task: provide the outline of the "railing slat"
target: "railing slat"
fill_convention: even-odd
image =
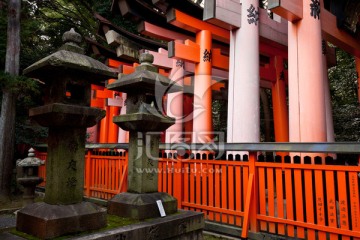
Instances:
[[[350,189],[349,194],[351,209],[351,213],[352,229],[353,231],[360,232],[360,221],[359,192],[359,179],[358,174],[352,172],[350,173],[349,174],[349,179]],[[360,233],[357,239],[358,240],[360,239]]]
[[[294,220],[294,214],[293,216],[294,207],[295,207],[293,203],[293,189],[292,184],[293,186],[292,175],[292,170],[290,169],[285,169],[285,177],[286,197],[286,215],[288,220]],[[287,231],[288,236],[293,237],[294,237],[294,226],[290,224],[288,224]]]
[[[283,172],[281,168],[276,168],[275,172],[276,178],[276,189],[277,209],[277,217],[280,218],[284,218],[284,198],[283,194],[284,190],[283,181]],[[281,235],[285,235],[285,228],[284,224],[280,223],[278,225],[278,234]]]
[[[259,211],[261,215],[267,215],[266,208],[266,197],[265,176],[265,170],[263,167],[259,167],[258,170],[258,179],[259,189],[258,187],[259,193]],[[267,223],[263,221],[260,221],[260,230],[263,231],[267,231]]]
[[[268,212],[269,216],[275,217],[274,200],[274,191],[275,193],[274,184],[274,175],[273,168],[268,168],[267,171],[267,180],[268,186],[267,190],[268,202]],[[276,223],[269,223],[269,232],[272,233],[276,233],[275,224]]]
[[[221,168],[221,207],[225,209],[227,209],[228,208],[227,203],[227,196],[228,192],[227,185],[227,169],[226,165],[222,165]],[[222,213],[222,223],[228,224],[228,216],[224,213]]]
[[[221,207],[220,204],[221,195],[220,186],[220,176],[219,165],[216,164],[215,167],[215,174],[214,172],[215,178],[214,176],[215,180],[214,184],[215,188],[215,207],[219,208]],[[220,213],[218,212],[219,213],[215,213],[215,221],[220,222]]]
[[[325,205],[324,192],[323,175],[323,171],[319,170],[315,170],[314,172],[315,178],[315,183],[316,189],[315,187],[316,197],[316,214],[317,224],[321,226],[325,226]],[[322,240],[326,240],[326,233],[324,232],[318,232],[319,239]]]
[[[236,193],[235,209],[236,211],[241,212],[242,208],[243,191],[242,184],[242,174],[241,167],[239,166],[235,166],[235,195]],[[242,225],[242,220],[240,217],[236,217],[236,225],[241,227]]]
[[[349,212],[347,200],[347,189],[346,176],[345,172],[337,172],[338,202],[338,207],[339,219],[340,228],[348,230],[349,228],[349,220],[348,222],[349,216]],[[342,236],[342,240],[350,240],[350,237],[346,236]]]
[[[315,224],[314,215],[314,203],[313,184],[313,174],[312,170],[304,170],[305,196],[306,216],[306,222]],[[307,239],[314,239],[316,238],[315,231],[310,229],[307,232]]]
[[[333,227],[337,227],[337,219],[336,206],[334,176],[334,172],[332,171],[327,171],[325,172],[326,184],[326,191],[327,201],[326,206],[327,204],[327,214],[328,226]],[[338,240],[338,235],[334,233],[330,233],[330,240]]]
[[[209,205],[210,207],[214,207],[214,186],[215,188],[214,179],[214,173],[215,167],[214,169],[214,164],[210,163],[208,163],[208,170],[212,169],[211,170],[208,174],[209,179],[208,180],[208,194],[209,192],[208,199]],[[208,216],[209,218],[209,220],[214,220],[214,212],[212,211],[210,211]]]
[[[234,191],[237,191],[235,190],[234,189],[234,185],[235,181],[234,176],[234,166],[230,165],[228,167],[228,180],[227,178],[228,186],[228,198],[229,204],[228,208],[231,210],[234,210],[235,208],[234,202],[235,200]],[[229,216],[229,224],[233,225],[234,223],[235,225],[235,217],[233,216]]]

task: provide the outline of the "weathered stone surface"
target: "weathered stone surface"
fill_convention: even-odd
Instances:
[[[113,118],[113,122],[123,129],[127,131],[136,131],[136,130],[140,132],[151,131],[163,131],[175,123],[175,119],[173,118],[147,113],[131,113],[133,114],[128,114],[124,115],[116,116]]]
[[[113,70],[96,60],[82,54],[82,50],[78,45],[81,41],[81,35],[72,30],[64,34],[63,39],[65,43],[60,50],[28,67],[24,72],[27,76],[38,78],[45,83],[45,106],[30,109],[30,116],[40,124],[49,127],[47,164],[46,168],[47,178],[44,203],[29,205],[20,211],[17,218],[17,226],[18,230],[43,238],[51,238],[69,233],[95,229],[105,226],[106,222],[105,216],[106,212],[92,204],[82,202],[84,183],[84,164],[86,128],[94,125],[105,116],[105,111],[90,107],[91,89],[91,84],[100,81],[104,81],[117,75]]]
[[[46,168],[47,178],[44,201],[49,204],[73,204],[82,202],[84,182],[84,167],[85,145],[85,140],[86,128],[73,128],[66,126],[64,127],[53,127],[49,128],[48,148],[47,163]]]
[[[157,68],[152,65],[153,60],[153,56],[147,53],[143,53],[140,58],[141,65],[137,67],[135,73],[127,75],[120,75],[118,80],[114,83],[107,86],[108,89],[115,90],[128,93],[126,102],[127,110],[125,115],[114,117],[113,122],[130,133],[128,173],[128,193],[121,193],[109,201],[109,213],[121,216],[137,219],[142,219],[156,217],[160,216],[156,201],[161,199],[168,214],[176,211],[177,207],[177,203],[176,199],[165,193],[158,193],[158,157],[160,132],[165,130],[175,122],[173,118],[167,117],[162,109],[162,99],[165,94],[169,92],[182,90],[182,88],[169,79],[157,73]]]
[[[87,107],[57,103],[50,104],[30,109],[29,112],[29,116],[41,125],[47,127],[65,126],[74,127],[85,127],[85,128],[93,126],[104,117],[106,114],[105,110],[100,109],[96,108]]]
[[[131,92],[138,92],[140,88],[145,92],[150,92],[154,94],[156,87],[163,88],[165,89],[164,94],[175,92],[182,90],[181,86],[170,80],[170,79],[155,72],[150,72],[148,66],[145,67],[139,66],[135,72],[131,74],[123,76],[120,81],[117,81],[113,83],[108,85],[108,89],[118,91],[130,93]],[[153,68],[156,70],[156,67],[150,67]]]
[[[97,206],[97,205],[87,202],[82,202],[74,205],[52,205],[45,203],[36,203],[28,206],[20,210],[17,215],[17,219],[16,230],[24,232],[36,236],[42,239],[48,239],[67,234],[83,231],[98,229],[106,226],[106,210]]]
[[[165,214],[169,215],[177,212],[177,200],[169,194],[161,192],[149,193],[141,193],[143,194],[125,192],[117,195],[108,202],[108,213],[114,215],[135,219],[143,220],[149,218],[160,217],[159,209],[156,203],[157,200],[161,200],[165,210]]]
[[[92,82],[102,80],[105,78],[117,78],[117,73],[113,70],[102,63],[88,56],[74,52],[69,51],[65,50],[60,50],[42,59],[25,69],[23,73],[27,76],[40,78],[44,82],[51,81],[51,76],[56,74],[59,71],[68,71],[70,76],[74,69],[76,74],[81,74],[84,78],[88,78],[89,82]]]
[[[160,240],[164,239],[181,240],[202,240],[203,238],[202,230],[204,226],[204,218],[203,213],[187,211],[179,211],[179,213],[162,218],[153,219],[143,222],[107,231],[96,233],[81,237],[73,238],[75,240],[92,240],[96,239],[103,240],[133,240],[137,239],[146,240]]]

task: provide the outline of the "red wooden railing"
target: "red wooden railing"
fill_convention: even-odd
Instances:
[[[202,159],[194,157],[170,155],[162,154],[159,159],[158,172],[158,186],[160,192],[167,192],[178,199],[178,208],[202,212],[207,220],[243,228],[241,237],[247,237],[248,231],[255,232],[264,232],[302,239],[360,239],[360,216],[359,179],[360,167],[318,164],[296,164],[291,162],[300,162],[298,157],[293,161],[288,157],[286,161],[264,162],[250,145],[240,150],[252,150],[244,161],[230,160],[216,160],[210,155],[204,155]],[[125,151],[119,152],[114,151],[100,152],[93,149],[89,149],[86,156],[85,181],[85,195],[89,197],[108,199],[116,194],[126,190],[127,155]],[[314,146],[306,151],[321,152],[329,151],[334,152],[359,153],[360,145],[327,144]],[[299,152],[307,145],[303,144],[293,149],[286,148],[288,152]],[[260,150],[270,150],[274,144],[269,147],[256,146]],[[279,152],[286,150],[281,146],[274,150]],[[323,162],[307,159],[304,162]],[[45,171],[39,170],[40,175],[44,177]]]

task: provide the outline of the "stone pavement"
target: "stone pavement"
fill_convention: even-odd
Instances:
[[[8,231],[16,226],[16,219],[15,215],[10,213],[6,213],[0,212],[0,239],[3,240],[23,240],[23,238],[12,235],[6,232]]]
[[[4,214],[0,215],[0,232],[5,232],[3,231],[10,228],[14,228],[16,224],[16,218],[14,214]]]

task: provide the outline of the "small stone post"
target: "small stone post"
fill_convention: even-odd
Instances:
[[[130,134],[128,165],[128,192],[119,194],[108,202],[108,213],[136,219],[143,219],[156,217],[160,216],[156,201],[161,200],[167,215],[177,211],[177,200],[168,193],[158,193],[158,168],[159,140],[160,133],[175,123],[175,119],[168,117],[162,112],[160,112],[163,96],[168,93],[179,91],[183,88],[169,79],[157,73],[157,68],[152,65],[153,59],[153,55],[144,52],[140,57],[140,61],[141,65],[137,67],[135,72],[124,76],[120,75],[117,81],[107,86],[108,89],[127,93],[127,97],[126,104],[127,110],[126,114],[114,117],[112,121]]]
[[[45,199],[43,203],[36,203],[24,208],[18,212],[17,221],[17,230],[25,232],[38,237],[47,239],[75,232],[97,229],[106,226],[106,210],[91,203],[83,201],[85,144],[86,134],[86,128],[94,125],[106,115],[102,109],[90,108],[91,84],[100,84],[107,79],[116,77],[116,73],[102,63],[87,56],[83,55],[84,51],[79,45],[83,37],[72,29],[63,35],[64,45],[56,52],[35,63],[23,71],[25,75],[39,79],[45,83],[45,105],[30,110],[30,117],[41,125],[49,128],[47,164],[46,168],[47,178],[45,193]]]

